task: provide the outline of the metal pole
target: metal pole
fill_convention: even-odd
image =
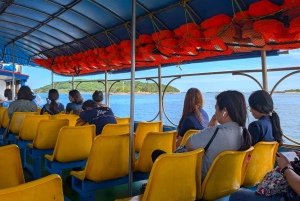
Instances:
[[[130,100],[130,138],[129,157],[129,175],[128,192],[129,196],[132,196],[132,169],[133,153],[134,149],[133,144],[134,136],[134,103],[135,83],[135,53],[136,25],[136,0],[132,0],[132,19],[131,42],[131,81]]]
[[[262,67],[262,72],[263,86],[263,90],[267,91],[268,93],[268,86],[267,71],[266,56],[266,51],[261,51],[261,55]]]
[[[159,120],[161,120],[161,122],[163,117],[162,110],[162,85],[161,70],[161,65],[159,65],[158,68],[158,81],[159,87],[158,85],[159,93]]]
[[[53,70],[51,74],[51,79],[52,89],[54,89],[54,75]]]
[[[72,75],[72,90],[74,90],[75,89],[74,84],[74,75]]]
[[[106,70],[105,72],[105,97],[106,105],[109,106],[109,93],[108,88],[109,90],[108,85],[108,74]]]
[[[12,54],[12,83],[11,87],[12,91],[12,100],[15,100],[15,44],[13,41],[12,48],[13,48],[12,51],[13,51]]]

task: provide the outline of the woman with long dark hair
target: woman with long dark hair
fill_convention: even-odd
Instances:
[[[9,105],[8,110],[8,115],[10,119],[11,119],[14,112],[36,112],[37,110],[37,106],[33,101],[35,98],[32,91],[31,90],[28,86],[22,86],[19,90],[17,94],[17,97],[18,99],[14,101]]]
[[[83,100],[83,99],[79,91],[77,90],[72,90],[70,91],[69,92],[69,99],[71,103],[68,103],[66,107],[66,113],[68,114],[72,111],[76,113],[82,108]]]
[[[40,113],[41,115],[45,112],[46,112],[51,115],[57,114],[64,110],[64,105],[58,102],[59,96],[59,94],[57,90],[55,89],[51,89],[48,94],[48,98],[50,101],[50,103],[45,104],[42,109]]]
[[[274,110],[273,101],[269,93],[263,90],[254,91],[250,96],[248,100],[250,107],[250,111],[255,119],[259,119],[249,124],[248,129],[252,137],[252,145],[254,145],[260,141],[277,141],[281,145],[283,141],[282,137],[283,133],[280,124],[280,120],[278,114]]]
[[[177,148],[179,146],[185,133],[189,130],[192,129],[202,130],[208,126],[209,120],[208,114],[206,112],[203,108],[204,102],[202,94],[197,88],[190,88],[187,92],[185,97],[184,104],[184,105],[181,118],[179,122],[178,129],[178,138],[176,144]]]
[[[212,118],[209,124],[209,127],[189,137],[185,145],[187,149],[191,151],[197,149],[206,147],[206,146],[211,139],[213,139],[205,154],[203,158],[202,165],[202,180],[204,179],[213,161],[219,153],[230,150],[234,151],[239,150],[247,150],[251,145],[251,136],[246,127],[245,126],[246,122],[247,110],[245,99],[242,93],[235,91],[226,91],[219,94],[216,98],[215,113]],[[219,123],[221,125],[216,125]]]

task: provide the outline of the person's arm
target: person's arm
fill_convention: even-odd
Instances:
[[[249,124],[248,129],[248,130],[252,137],[252,146],[253,146],[259,141],[260,137],[260,130],[262,129],[259,129],[259,125],[255,122],[253,122]]]
[[[71,109],[70,107],[70,103],[68,103],[66,107],[66,114],[69,114]]]
[[[11,103],[8,108],[8,116],[11,121],[12,116],[14,112],[14,110],[15,110],[13,105],[15,104]]]
[[[289,169],[287,169],[284,171],[284,175],[292,189],[299,195],[300,195],[300,176],[296,174],[293,170]],[[291,165],[288,159],[281,153],[279,153],[279,158],[277,155],[276,158],[277,162],[281,169],[282,169],[287,166],[291,166]]]
[[[216,118],[215,114],[214,114],[211,119],[208,125],[208,127],[215,126],[217,126],[218,122]]]
[[[176,142],[176,148],[179,147],[181,142],[184,135],[188,130],[193,129],[195,128],[193,123],[189,118],[185,118],[183,122],[180,130],[178,134],[179,135]]]
[[[85,121],[88,121],[88,116],[87,112],[89,111],[82,111],[83,112],[80,112],[79,116],[81,117],[79,118]]]

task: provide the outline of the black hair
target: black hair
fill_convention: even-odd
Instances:
[[[103,100],[103,92],[101,91],[96,90],[93,94],[92,97],[92,99],[96,102],[102,102]]]
[[[59,111],[58,110],[59,105],[56,101],[58,100],[59,96],[59,94],[57,90],[55,89],[50,89],[48,93],[48,99],[51,101],[50,104],[49,110],[55,114]]]
[[[97,103],[95,101],[91,100],[88,100],[84,102],[82,106],[82,109],[85,110],[88,108],[86,107],[97,108],[98,107]]]
[[[35,99],[35,96],[34,96],[32,91],[31,91],[30,87],[26,86],[21,86],[21,87],[18,92],[17,94],[19,101],[20,99],[27,100],[31,101]]]
[[[12,90],[7,88],[6,90],[5,88],[4,95],[8,100],[12,100]]]
[[[269,93],[263,90],[259,90],[254,92],[253,92],[250,96],[248,100],[250,107],[260,113],[267,115],[269,115],[271,120],[273,133],[273,136],[277,142],[282,146],[283,140],[282,138],[283,134],[280,124],[280,120],[278,115],[274,110],[273,100],[272,99]]]
[[[239,150],[248,150],[252,143],[251,136],[249,132],[245,126],[246,122],[247,114],[247,108],[244,96],[243,94],[237,91],[231,90],[227,91],[225,91],[219,94],[216,98],[219,109],[220,110],[226,109],[232,121],[237,123],[237,124],[243,128],[243,143]]]
[[[77,90],[71,90],[70,92],[69,90],[69,95],[74,99],[74,103],[78,105],[81,105],[83,103],[83,99],[79,91]]]

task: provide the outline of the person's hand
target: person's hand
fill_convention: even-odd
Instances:
[[[279,153],[279,158],[277,155],[276,158],[277,162],[281,169],[282,168],[283,168],[289,165],[291,165],[289,161],[286,156],[281,153]]]

